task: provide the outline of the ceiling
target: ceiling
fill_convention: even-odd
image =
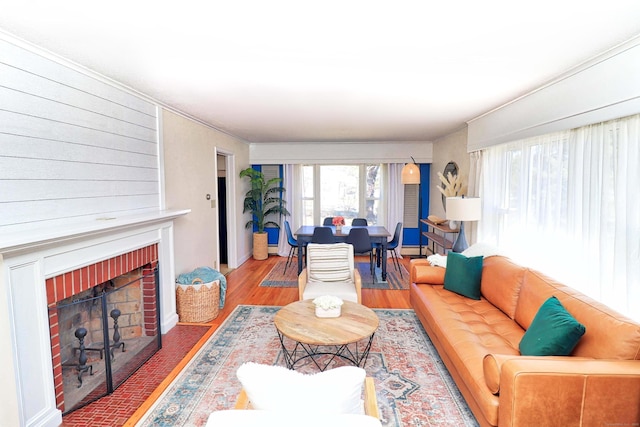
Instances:
[[[113,0],[109,2],[32,0],[18,1],[0,0],[0,28],[145,94],[162,103],[249,142],[307,142],[432,141],[463,127],[465,122],[526,93],[578,65],[640,33],[640,0],[585,1],[581,0],[543,0],[527,3],[510,0],[409,1],[343,0],[304,1],[298,0],[173,0]]]

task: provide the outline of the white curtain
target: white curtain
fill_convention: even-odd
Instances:
[[[383,174],[388,178],[385,180],[386,186],[386,229],[392,234],[394,233],[397,223],[403,221],[404,205],[404,186],[401,180],[401,174],[404,164],[386,164],[387,173]],[[402,234],[401,232],[397,253],[399,257],[402,246]],[[389,252],[386,256],[390,256]]]
[[[471,197],[481,197],[480,188],[482,173],[482,161],[483,155],[482,151],[476,151],[471,153],[470,154],[470,166],[467,195]],[[468,222],[466,228],[470,244],[476,243],[478,241],[477,236],[477,228],[478,224],[476,220],[472,222]]]
[[[483,204],[483,215],[478,227],[479,240],[496,244],[511,257],[522,264],[535,268],[585,293],[630,317],[640,319],[640,114],[629,117],[489,148],[483,152],[480,188]]]
[[[284,221],[288,219],[293,234],[302,225],[302,200],[301,196],[302,192],[301,185],[301,166],[298,164],[287,164],[283,166],[283,186],[286,190],[283,197],[286,202],[286,209],[290,212],[290,216],[281,218],[278,246],[278,256],[288,256],[290,250],[284,226]]]

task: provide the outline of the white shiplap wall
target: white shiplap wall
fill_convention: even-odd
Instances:
[[[154,104],[106,82],[0,38],[0,231],[16,231],[108,217],[115,217],[160,209],[157,109]]]

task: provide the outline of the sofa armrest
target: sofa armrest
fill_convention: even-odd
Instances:
[[[444,284],[444,278],[445,268],[433,266],[425,259],[415,259],[410,261],[410,283],[429,284],[441,285]]]
[[[640,360],[612,360],[578,359],[572,357],[547,359],[543,358],[514,358],[504,362],[500,373],[499,418],[501,427],[576,425],[637,425],[640,420]]]
[[[429,266],[432,264],[425,258],[416,258],[410,260],[410,269],[411,267],[419,265]]]
[[[592,358],[569,356],[523,356],[519,354],[486,354],[483,359],[483,372],[486,385],[493,394],[498,395],[500,391],[500,384],[502,367],[507,361],[515,359],[521,360],[546,361],[552,360],[561,361],[590,360],[595,360]]]

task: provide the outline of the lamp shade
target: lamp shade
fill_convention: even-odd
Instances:
[[[477,197],[446,197],[446,219],[456,221],[478,221],[481,217],[481,199]]]
[[[403,168],[401,174],[401,180],[402,184],[420,184],[420,170],[418,166],[414,163],[407,163]]]

